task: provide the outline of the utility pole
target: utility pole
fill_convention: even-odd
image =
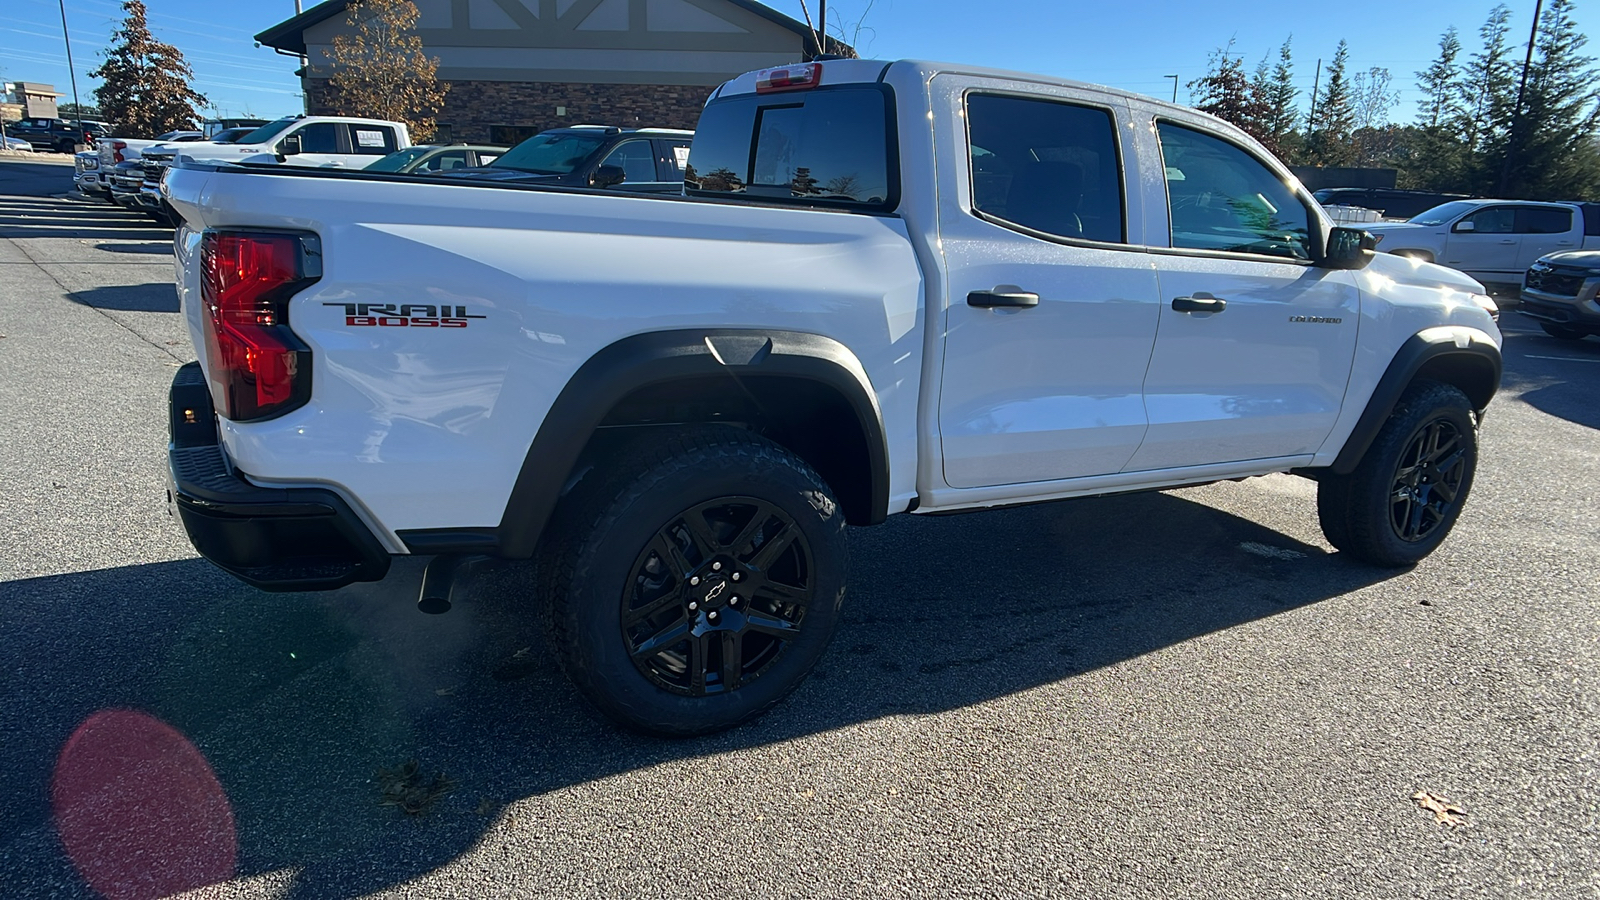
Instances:
[[[63,29],[63,33],[69,70],[69,78],[72,88],[77,121],[80,132],[82,129],[82,107],[80,103],[76,86],[75,75],[70,47],[70,43],[64,6],[64,0],[57,0],[60,8]]]
[[[1505,158],[1504,158],[1497,191],[1502,196],[1507,192],[1514,157],[1518,148],[1518,140],[1525,92],[1531,60],[1534,51],[1540,19],[1542,14],[1542,0],[1536,0],[1536,7],[1512,118]]]
[[[1315,121],[1315,114],[1317,98],[1320,84],[1320,71],[1322,62],[1320,58],[1317,61],[1313,89],[1310,96],[1307,126],[1307,135],[1308,137]]]
[[[1170,78],[1173,82],[1172,103],[1176,105],[1179,83],[1179,76],[1175,74],[1163,75],[1164,78]]]

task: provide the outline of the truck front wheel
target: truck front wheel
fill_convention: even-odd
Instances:
[[[1409,566],[1426,557],[1443,542],[1458,518],[1472,486],[1477,459],[1477,436],[1468,399],[1459,389],[1445,384],[1425,382],[1414,385],[1405,393],[1357,467],[1349,475],[1326,475],[1318,481],[1318,512],[1324,534],[1334,547],[1366,562],[1386,566]]]
[[[627,728],[664,736],[698,735],[729,728],[766,712],[799,685],[825,651],[839,616],[846,561],[844,515],[825,482],[802,460],[776,444],[736,427],[655,429],[599,467],[610,475],[576,487],[551,527],[557,535],[542,554],[553,641],[570,680],[602,712]]]

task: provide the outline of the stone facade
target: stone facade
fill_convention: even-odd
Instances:
[[[647,127],[693,129],[714,86],[469,81],[452,81],[443,108],[435,118],[441,126],[448,126],[449,141],[512,143],[543,130],[577,124],[613,125],[625,128]],[[308,113],[315,115],[336,114],[326,103],[325,81],[307,80]],[[348,114],[359,115],[361,111],[347,110]]]

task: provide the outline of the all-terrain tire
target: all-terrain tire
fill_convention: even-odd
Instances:
[[[1435,550],[1451,531],[1470,493],[1477,461],[1477,437],[1470,401],[1455,386],[1421,381],[1407,389],[1356,469],[1348,475],[1325,475],[1318,483],[1318,514],[1324,535],[1335,548],[1371,564],[1393,567],[1412,566]]]
[[[727,729],[767,712],[801,683],[825,651],[836,625],[844,590],[846,561],[845,516],[827,485],[803,460],[771,441],[731,425],[651,429],[609,457],[573,489],[550,524],[539,567],[548,604],[551,639],[568,678],[600,712],[629,729],[661,736],[691,736]]]

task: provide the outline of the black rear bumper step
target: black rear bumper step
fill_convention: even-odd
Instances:
[[[218,438],[209,393],[198,362],[182,366],[174,378],[170,396],[171,430],[169,461],[171,507],[196,549],[211,562],[249,584],[270,591],[331,590],[354,582],[379,580],[389,571],[390,555],[344,499],[331,490],[314,488],[270,488],[251,484],[229,467]]]

